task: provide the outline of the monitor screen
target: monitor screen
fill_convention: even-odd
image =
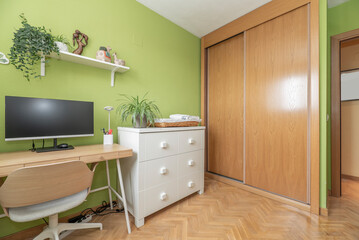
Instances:
[[[93,136],[94,132],[93,102],[74,101],[36,98],[21,97],[5,96],[5,141],[18,140],[35,139],[58,138],[72,137]]]

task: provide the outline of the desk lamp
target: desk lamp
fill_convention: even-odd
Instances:
[[[103,108],[107,111],[108,111],[108,115],[109,113],[108,118],[108,131],[111,129],[110,124],[110,112],[115,109],[111,106],[107,106]]]

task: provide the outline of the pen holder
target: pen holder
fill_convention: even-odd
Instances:
[[[113,143],[113,136],[112,134],[110,135],[103,135],[104,139],[103,137],[103,144],[106,145],[112,145]]]

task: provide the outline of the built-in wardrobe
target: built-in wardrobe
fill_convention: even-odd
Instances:
[[[295,8],[227,38],[203,49],[205,53],[203,66],[205,103],[204,115],[206,119],[207,133],[207,172],[239,181],[245,185],[253,187],[300,202],[307,205],[311,202],[310,196],[311,158],[314,154],[310,140],[313,133],[313,114],[317,114],[313,108],[318,101],[312,91],[318,91],[313,85],[313,53],[311,33],[311,4],[307,3]],[[202,39],[202,44],[215,38],[213,34],[207,38]],[[219,31],[215,34],[230,35],[225,31]],[[231,27],[230,31],[235,32]]]

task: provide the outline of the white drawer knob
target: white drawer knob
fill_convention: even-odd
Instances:
[[[167,193],[164,192],[160,194],[160,198],[162,201],[166,200],[168,196],[167,197]]]
[[[195,184],[193,181],[189,181],[191,182],[188,182],[188,186],[189,188],[193,188]]]
[[[189,138],[188,141],[189,144],[194,144],[195,142],[195,140],[191,138]]]
[[[162,167],[160,170],[160,174],[163,175],[167,174],[168,170],[166,167]]]
[[[167,142],[164,141],[160,143],[161,148],[164,149],[168,147],[168,146]]]
[[[194,160],[189,160],[188,162],[188,166],[194,166],[195,163]]]

